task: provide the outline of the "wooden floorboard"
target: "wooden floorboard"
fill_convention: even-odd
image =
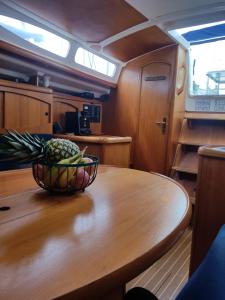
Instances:
[[[134,279],[127,284],[127,290],[137,286],[146,288],[152,292],[161,300],[173,300],[182,288],[186,282],[188,278],[190,258],[191,244],[191,238],[192,232],[190,228],[188,228],[181,237],[176,243],[164,256],[154,263],[151,267]]]

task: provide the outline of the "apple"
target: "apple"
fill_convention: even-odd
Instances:
[[[70,183],[71,187],[77,189],[81,189],[85,188],[88,184],[90,179],[90,175],[88,173],[83,167],[79,167],[75,173],[73,177],[70,181]]]
[[[85,166],[84,169],[90,176],[92,176],[94,172],[95,168],[95,166],[93,165],[88,165],[90,166]],[[91,158],[85,157],[83,158],[82,159],[82,163],[93,163],[93,160]]]

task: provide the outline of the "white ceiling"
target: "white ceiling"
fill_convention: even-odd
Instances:
[[[197,15],[208,15],[211,19],[212,15],[215,15],[215,21],[219,19],[225,19],[225,1],[211,0],[124,0],[131,5],[137,10],[144,15],[151,21],[166,23],[171,21],[175,24],[177,20],[184,18],[190,20],[190,26],[193,17]],[[199,23],[201,23],[201,19],[199,17]]]

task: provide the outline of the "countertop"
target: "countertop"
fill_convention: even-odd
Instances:
[[[96,135],[84,136],[80,136],[69,134],[55,134],[54,137],[57,138],[61,138],[68,139],[75,142],[95,143],[102,144],[124,143],[130,143],[132,142],[132,138],[128,136],[124,137],[117,136],[103,135]]]

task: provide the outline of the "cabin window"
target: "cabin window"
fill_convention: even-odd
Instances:
[[[43,29],[25,22],[12,18],[6,16],[0,15],[0,25],[9,31],[23,39],[39,47],[62,57],[66,57],[68,53],[70,45],[69,41],[66,40],[54,34]]]
[[[190,94],[195,96],[206,95],[214,96],[217,95],[225,95],[225,25],[225,21],[215,23],[186,28],[179,30],[182,35],[190,44],[190,63],[191,67],[190,72]]]
[[[81,65],[93,70],[110,77],[113,77],[115,73],[116,69],[116,68],[115,64],[114,64],[99,56],[98,56],[83,48],[79,47],[76,52],[75,57],[75,62]]]
[[[225,40],[221,40],[223,41],[219,41],[194,45],[190,46],[190,53],[192,68],[190,91],[192,95],[225,95]]]

